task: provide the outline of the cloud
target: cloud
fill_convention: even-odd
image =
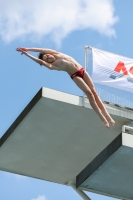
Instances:
[[[27,39],[32,40],[36,42],[40,41],[46,37],[50,39],[58,45],[60,45],[62,40],[69,34],[73,31],[77,30],[92,29],[102,34],[110,37],[116,35],[115,30],[113,27],[118,20],[118,16],[114,16],[114,11],[113,0],[69,0],[65,1],[59,0],[27,0],[20,1],[18,0],[11,1],[5,0],[0,0],[0,36],[4,42],[10,42],[16,39]]]
[[[35,199],[31,199],[34,200],[46,200],[46,197],[44,196],[39,196]]]

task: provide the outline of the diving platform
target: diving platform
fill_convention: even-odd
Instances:
[[[133,111],[127,109],[116,107],[115,105],[105,104],[105,106],[116,122],[115,126],[110,128],[110,130],[104,127],[96,113],[92,109],[87,99],[83,96],[78,96],[42,87],[35,95],[24,109],[3,135],[0,140],[0,170],[13,173],[35,178],[61,184],[66,185],[71,181],[75,184],[78,190],[84,190],[109,196],[113,196],[118,198],[133,199],[133,191],[131,187],[133,188],[133,158],[133,136],[131,131],[122,133],[122,126],[127,126],[133,121]],[[127,139],[129,135],[131,139]]]

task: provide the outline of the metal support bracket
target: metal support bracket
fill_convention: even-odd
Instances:
[[[67,184],[69,185],[81,196],[83,200],[92,200],[81,190],[77,189],[75,183],[71,181]]]

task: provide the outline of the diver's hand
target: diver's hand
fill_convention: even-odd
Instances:
[[[28,51],[27,48],[19,47],[15,49],[17,50],[16,51],[22,52],[23,51]]]

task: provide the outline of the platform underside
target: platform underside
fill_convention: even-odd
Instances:
[[[82,102],[82,97],[72,95],[44,88],[42,88],[32,101],[28,104],[26,108],[17,118],[1,139],[0,156],[0,170],[6,171],[27,176],[62,184],[68,184],[68,182],[72,180],[76,181],[76,176],[104,150],[110,144],[118,137],[120,137],[122,125],[129,123],[132,119],[130,117],[120,116],[116,114],[116,109],[110,107],[108,110],[114,112],[113,117],[117,124],[110,130],[106,129],[102,124],[99,118],[90,107],[89,103],[86,103],[84,108]]]
[[[99,194],[111,196],[122,199],[133,199],[133,152],[133,148],[125,146],[121,146],[110,158],[91,175],[83,182],[80,186],[81,189],[86,190],[93,192],[99,193]]]

